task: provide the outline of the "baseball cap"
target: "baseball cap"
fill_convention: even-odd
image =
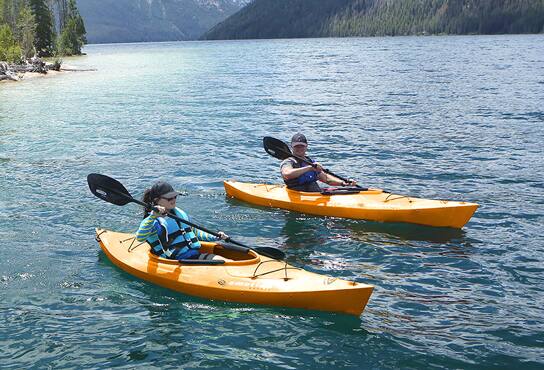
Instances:
[[[168,183],[166,182],[160,181],[156,183],[151,187],[151,193],[153,198],[161,198],[159,197],[167,198],[171,198],[180,194],[179,192],[175,191],[173,187]]]
[[[308,143],[306,138],[302,133],[298,133],[294,135],[293,136],[291,140],[291,145],[295,145],[300,143],[305,144],[307,145]]]

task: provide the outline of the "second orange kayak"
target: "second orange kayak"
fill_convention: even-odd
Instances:
[[[371,189],[353,194],[347,194],[325,195],[321,193],[301,192],[289,189],[284,185],[246,183],[229,180],[223,182],[227,196],[260,206],[280,208],[309,214],[384,222],[401,222],[440,227],[462,228],[470,219],[478,207],[477,203],[423,199],[388,193],[380,189]]]

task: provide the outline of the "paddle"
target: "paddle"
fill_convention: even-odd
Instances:
[[[280,140],[272,137],[263,137],[263,145],[266,152],[272,156],[278,159],[283,160],[289,157],[293,157],[314,167],[315,169],[316,165],[307,159],[294,155],[287,144]],[[345,182],[349,182],[348,180],[336,174],[327,169],[323,168],[324,172],[333,176]],[[364,188],[358,185],[354,186],[361,191],[365,191],[369,188]]]
[[[99,174],[93,173],[88,175],[87,179],[90,190],[95,196],[109,203],[116,205],[123,206],[129,203],[135,203],[151,210],[155,209],[152,205],[133,198],[125,187],[118,181],[110,177]],[[258,247],[252,248],[234,240],[229,237],[225,241],[239,246],[221,244],[227,249],[234,250],[244,253],[252,250],[270,258],[281,260],[286,258],[285,253],[278,249],[271,247]],[[220,238],[219,234],[208,229],[181,218],[169,212],[168,216],[190,226],[194,227]]]

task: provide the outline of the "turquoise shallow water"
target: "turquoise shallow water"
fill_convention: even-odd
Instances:
[[[543,284],[544,280],[544,160],[544,36],[524,36],[367,38],[137,44],[86,46],[87,56],[66,60],[67,64],[97,70],[0,85],[0,241],[0,313],[1,363],[4,368],[197,368],[332,368],[541,368],[544,364]],[[133,278],[111,265],[94,240],[94,226],[130,232],[137,228],[141,211],[135,206],[115,207],[92,197],[86,185],[87,173],[101,172],[119,179],[137,197],[158,177],[187,192],[179,203],[195,220],[212,229],[223,229],[245,243],[279,247],[288,254],[288,261],[316,272],[374,284],[377,288],[361,318],[333,314],[208,301],[177,294]],[[361,184],[420,197],[478,202],[482,206],[463,230],[437,229],[416,226],[321,218],[250,206],[225,198],[221,180],[230,178],[256,182],[279,182],[278,162],[262,150],[261,140],[266,134],[287,140],[297,130],[308,134],[311,154],[336,172],[357,178]]]

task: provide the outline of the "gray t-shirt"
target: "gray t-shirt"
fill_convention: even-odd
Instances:
[[[299,165],[296,159],[292,157],[289,157],[282,161],[280,165],[280,171],[281,171],[285,168],[291,169],[294,168],[299,168],[303,166]]]
[[[280,165],[280,172],[285,168],[291,169],[292,168],[299,168],[309,166],[308,164],[304,163],[300,164],[295,158],[289,157],[282,161]],[[313,182],[302,185],[288,186],[291,189],[306,192],[321,192],[321,189],[317,183],[318,182]]]

